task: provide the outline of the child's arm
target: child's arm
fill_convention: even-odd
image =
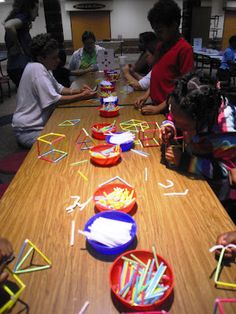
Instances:
[[[157,105],[146,105],[142,106],[141,111],[142,114],[147,115],[159,114],[163,112],[167,106],[166,101],[162,102],[161,104]]]
[[[209,159],[199,157],[191,155],[187,152],[185,151],[183,152],[181,147],[179,146],[181,145],[171,145],[166,148],[165,158],[166,156],[167,161],[176,166],[179,170],[193,174],[197,175],[201,175],[205,176],[209,178],[213,178],[214,169],[216,169],[217,167],[218,173],[222,173],[222,177],[223,176],[223,172],[220,166],[217,162],[213,164],[213,162]]]
[[[4,282],[7,278],[8,277],[8,273],[4,272],[4,269],[6,265],[7,260],[13,255],[13,249],[11,244],[8,240],[4,238],[0,238],[0,284]]]
[[[10,257],[13,253],[13,249],[11,244],[8,240],[4,238],[0,238],[0,253],[3,259],[5,256],[6,258]],[[1,264],[1,260],[0,258],[0,262]]]

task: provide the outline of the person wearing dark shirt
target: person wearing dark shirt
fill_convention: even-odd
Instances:
[[[13,4],[13,8],[4,23],[5,31],[5,41],[7,49],[8,54],[7,71],[9,76],[18,88],[19,83],[25,67],[28,62],[31,61],[30,54],[30,49],[31,37],[29,31],[32,25],[32,23],[38,15],[38,0],[15,0]]]

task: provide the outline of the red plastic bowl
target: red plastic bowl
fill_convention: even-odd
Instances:
[[[136,193],[133,187],[120,183],[110,183],[112,184],[107,184],[98,188],[95,192],[93,196],[93,199],[95,203],[95,205],[98,211],[103,212],[101,211],[111,210],[111,208],[104,206],[99,203],[97,203],[96,198],[96,197],[105,195],[102,193],[105,193],[104,192],[108,194],[114,191],[114,188],[118,187],[119,188],[125,189],[125,188],[130,192],[134,190],[133,196],[134,200],[134,201],[127,206],[126,207],[122,207],[116,210],[118,210],[127,213],[131,212],[136,202]]]
[[[105,110],[101,110],[100,108],[99,113],[100,111],[100,116],[105,117],[114,117],[119,115],[119,109],[117,110],[111,111]]]
[[[131,254],[134,254],[138,258],[145,263],[147,263],[149,259],[153,259],[153,254],[151,251],[141,250],[133,250],[125,253],[121,255],[114,261],[110,270],[110,286],[113,293],[118,300],[125,306],[133,310],[142,311],[150,311],[154,310],[163,303],[164,303],[171,293],[173,289],[174,280],[173,276],[173,272],[170,266],[166,260],[157,254],[158,263],[163,262],[167,267],[165,274],[167,278],[165,281],[165,285],[169,285],[168,291],[166,290],[164,295],[158,300],[154,304],[138,305],[133,305],[122,297],[118,295],[117,290],[119,287],[120,276],[124,261],[121,257],[124,256],[132,259]]]
[[[110,123],[100,122],[102,123],[97,123],[93,125],[91,129],[92,133],[92,136],[97,139],[102,140],[104,140],[105,139],[107,135],[106,132],[104,134],[101,130],[100,132],[99,130],[106,126],[110,126],[112,124]],[[117,129],[115,125],[108,131],[113,133],[116,132],[116,128]],[[95,131],[94,129],[95,127],[98,131]]]
[[[110,93],[114,92],[115,88],[115,86],[113,85],[109,86],[100,86],[100,90],[101,92]]]
[[[104,158],[100,158],[92,156],[91,155],[91,160],[96,164],[102,166],[111,166],[117,164],[121,156],[121,150],[119,146],[119,154],[116,156]],[[108,144],[103,144],[95,146],[90,149],[90,152],[99,152],[103,151],[112,147],[114,147],[114,145]]]

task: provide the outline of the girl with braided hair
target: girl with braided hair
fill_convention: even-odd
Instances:
[[[206,179],[220,200],[232,199],[236,199],[236,190],[231,189],[236,182],[236,109],[234,105],[215,88],[201,83],[199,78],[192,74],[188,74],[178,81],[174,90],[168,97],[168,103],[174,122],[164,121],[162,129],[162,139],[165,146],[164,158],[168,165],[172,166],[179,170],[200,176]],[[181,131],[183,135],[184,146],[181,148],[175,136],[175,127]]]

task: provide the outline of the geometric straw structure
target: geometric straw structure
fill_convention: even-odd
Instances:
[[[42,136],[38,137],[37,141],[37,145],[38,157],[39,158],[52,163],[56,163],[57,162],[63,158],[68,155],[68,153],[58,148],[58,147],[65,138],[66,137],[64,134],[50,133]]]
[[[141,130],[149,129],[149,126],[147,122],[145,121],[132,119],[130,120],[121,122],[120,125],[121,129],[125,131],[129,131],[131,132],[138,133],[141,127],[143,129]]]
[[[156,147],[160,146],[159,141],[160,135],[159,137],[160,131],[159,133],[160,128],[157,122],[147,122],[149,128],[143,128],[142,123],[139,127],[139,130],[138,137],[141,142],[143,147]]]
[[[58,126],[62,126],[60,127],[65,126],[74,126],[80,122],[80,119],[74,119],[70,120],[66,120],[59,124]]]
[[[15,275],[16,274],[26,273],[36,271],[47,269],[51,267],[52,263],[33,243],[30,240],[26,239],[23,245],[17,258],[15,266],[13,271]],[[34,266],[33,265],[33,259],[36,251],[47,264],[46,265]],[[29,265],[27,268],[21,269],[21,267],[30,255],[31,254],[32,254]],[[28,244],[30,247],[26,254],[22,257],[23,254],[26,246]]]
[[[95,141],[93,139],[84,128],[80,132],[76,140],[76,144],[79,150],[87,150],[91,148],[95,145]]]
[[[26,286],[25,285],[19,278],[19,277],[12,272],[8,267],[4,267],[6,268],[3,270],[7,270],[11,276],[15,281],[18,284],[19,288],[16,292],[12,291],[10,287],[8,286],[8,282],[7,282],[1,286],[2,288],[10,297],[9,301],[6,302],[0,309],[0,314],[10,310],[15,303],[16,303]]]
[[[215,304],[213,314],[217,314],[217,310],[219,310],[219,313],[222,314],[226,314],[223,308],[223,303],[236,303],[236,299],[235,298],[233,299],[224,299],[226,298],[222,299],[218,298],[215,300]]]
[[[232,283],[224,282],[219,280],[221,271],[223,267],[222,263],[223,257],[228,246],[226,246],[222,248],[221,251],[217,266],[215,273],[214,280],[215,284],[221,286],[227,287],[232,289],[232,288],[236,289],[236,283]]]

